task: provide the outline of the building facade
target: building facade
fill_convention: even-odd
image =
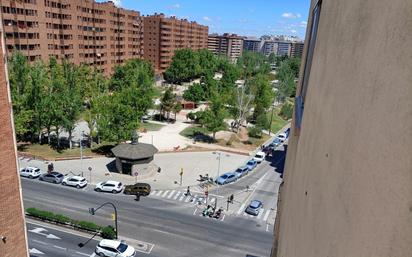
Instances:
[[[261,51],[265,56],[269,56],[272,53],[277,54],[278,52],[278,43],[274,41],[269,40],[267,41],[263,41]]]
[[[222,55],[228,57],[232,62],[236,62],[238,58],[242,55],[243,49],[243,38],[235,34],[230,34],[226,33],[222,35],[214,34],[210,34],[208,37],[208,49],[212,52],[217,55]]]
[[[303,53],[304,45],[304,43],[302,42],[293,42],[291,43],[290,52],[290,56],[293,57],[297,57],[301,58]]]
[[[26,0],[22,1],[12,0],[2,0],[0,9],[5,31],[6,48],[8,56],[15,50],[21,51],[32,62],[38,59],[46,61],[53,56],[60,60],[66,59],[75,64],[85,64],[93,66],[107,74],[111,74],[115,66],[129,59],[143,58],[143,33],[142,18],[138,12],[115,7],[113,2],[98,3],[92,0]]]
[[[256,52],[260,52],[261,46],[261,40],[256,38],[244,38],[243,41],[243,50],[246,51]]]
[[[5,52],[3,36],[4,30],[0,19],[0,139],[0,147],[1,151],[0,158],[0,256],[5,257],[13,257],[17,256],[28,257],[28,249],[21,190],[20,180],[18,171],[16,143],[15,139],[11,100],[8,82],[6,65],[4,56]]]
[[[278,41],[274,42],[277,44],[277,50],[276,54],[279,56],[291,56],[291,47],[292,43],[291,42],[283,41]]]
[[[275,230],[275,239],[271,257],[356,257],[363,256],[386,257],[390,256],[409,257],[412,252],[412,106],[412,60],[411,56],[412,26],[411,12],[412,2],[408,0],[392,0],[389,6],[386,2],[370,0],[359,1],[355,0],[312,0],[300,75],[290,138],[288,143],[283,185],[281,186]],[[387,136],[390,130],[393,136]]]
[[[144,23],[144,58],[152,63],[156,73],[163,73],[169,66],[174,55],[175,50],[185,48],[189,48],[195,50],[207,48],[208,36],[208,27],[199,24],[195,22],[190,22],[185,19],[178,19],[175,17],[167,17],[163,14],[154,14],[154,15],[143,17]]]

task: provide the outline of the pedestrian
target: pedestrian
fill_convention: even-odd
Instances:
[[[191,197],[190,186],[188,186],[187,189],[186,196],[189,196],[190,195]]]

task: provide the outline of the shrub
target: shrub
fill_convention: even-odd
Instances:
[[[55,214],[54,216],[54,220],[57,222],[65,224],[67,224],[71,222],[71,219],[63,215],[59,214]]]
[[[81,229],[89,230],[92,231],[96,231],[100,230],[101,227],[97,225],[94,223],[86,221],[76,221],[72,220],[72,223],[77,227]]]
[[[39,218],[45,220],[51,221],[55,221],[55,214],[51,212],[39,210],[35,208],[29,208],[26,210],[28,214],[34,217]]]
[[[100,234],[101,234],[101,237],[105,239],[115,239],[116,237],[116,233],[113,227],[111,226],[107,226],[103,228]]]
[[[257,138],[261,138],[262,136],[262,132],[260,127],[255,127],[257,126],[253,127],[248,130],[248,134],[250,137]]]

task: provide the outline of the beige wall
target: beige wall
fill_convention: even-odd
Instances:
[[[309,82],[300,134],[294,132],[289,143],[285,171],[285,181],[281,191],[280,213],[276,231],[278,248],[273,249],[273,256],[284,257],[390,257],[412,257],[412,23],[412,0],[377,1],[373,0],[323,0],[317,40]],[[308,30],[311,23],[309,19]]]

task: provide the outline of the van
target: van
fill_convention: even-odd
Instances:
[[[145,183],[137,183],[133,185],[126,185],[124,190],[124,194],[129,195],[136,195],[145,196],[149,195],[151,191],[151,187],[149,184]]]

